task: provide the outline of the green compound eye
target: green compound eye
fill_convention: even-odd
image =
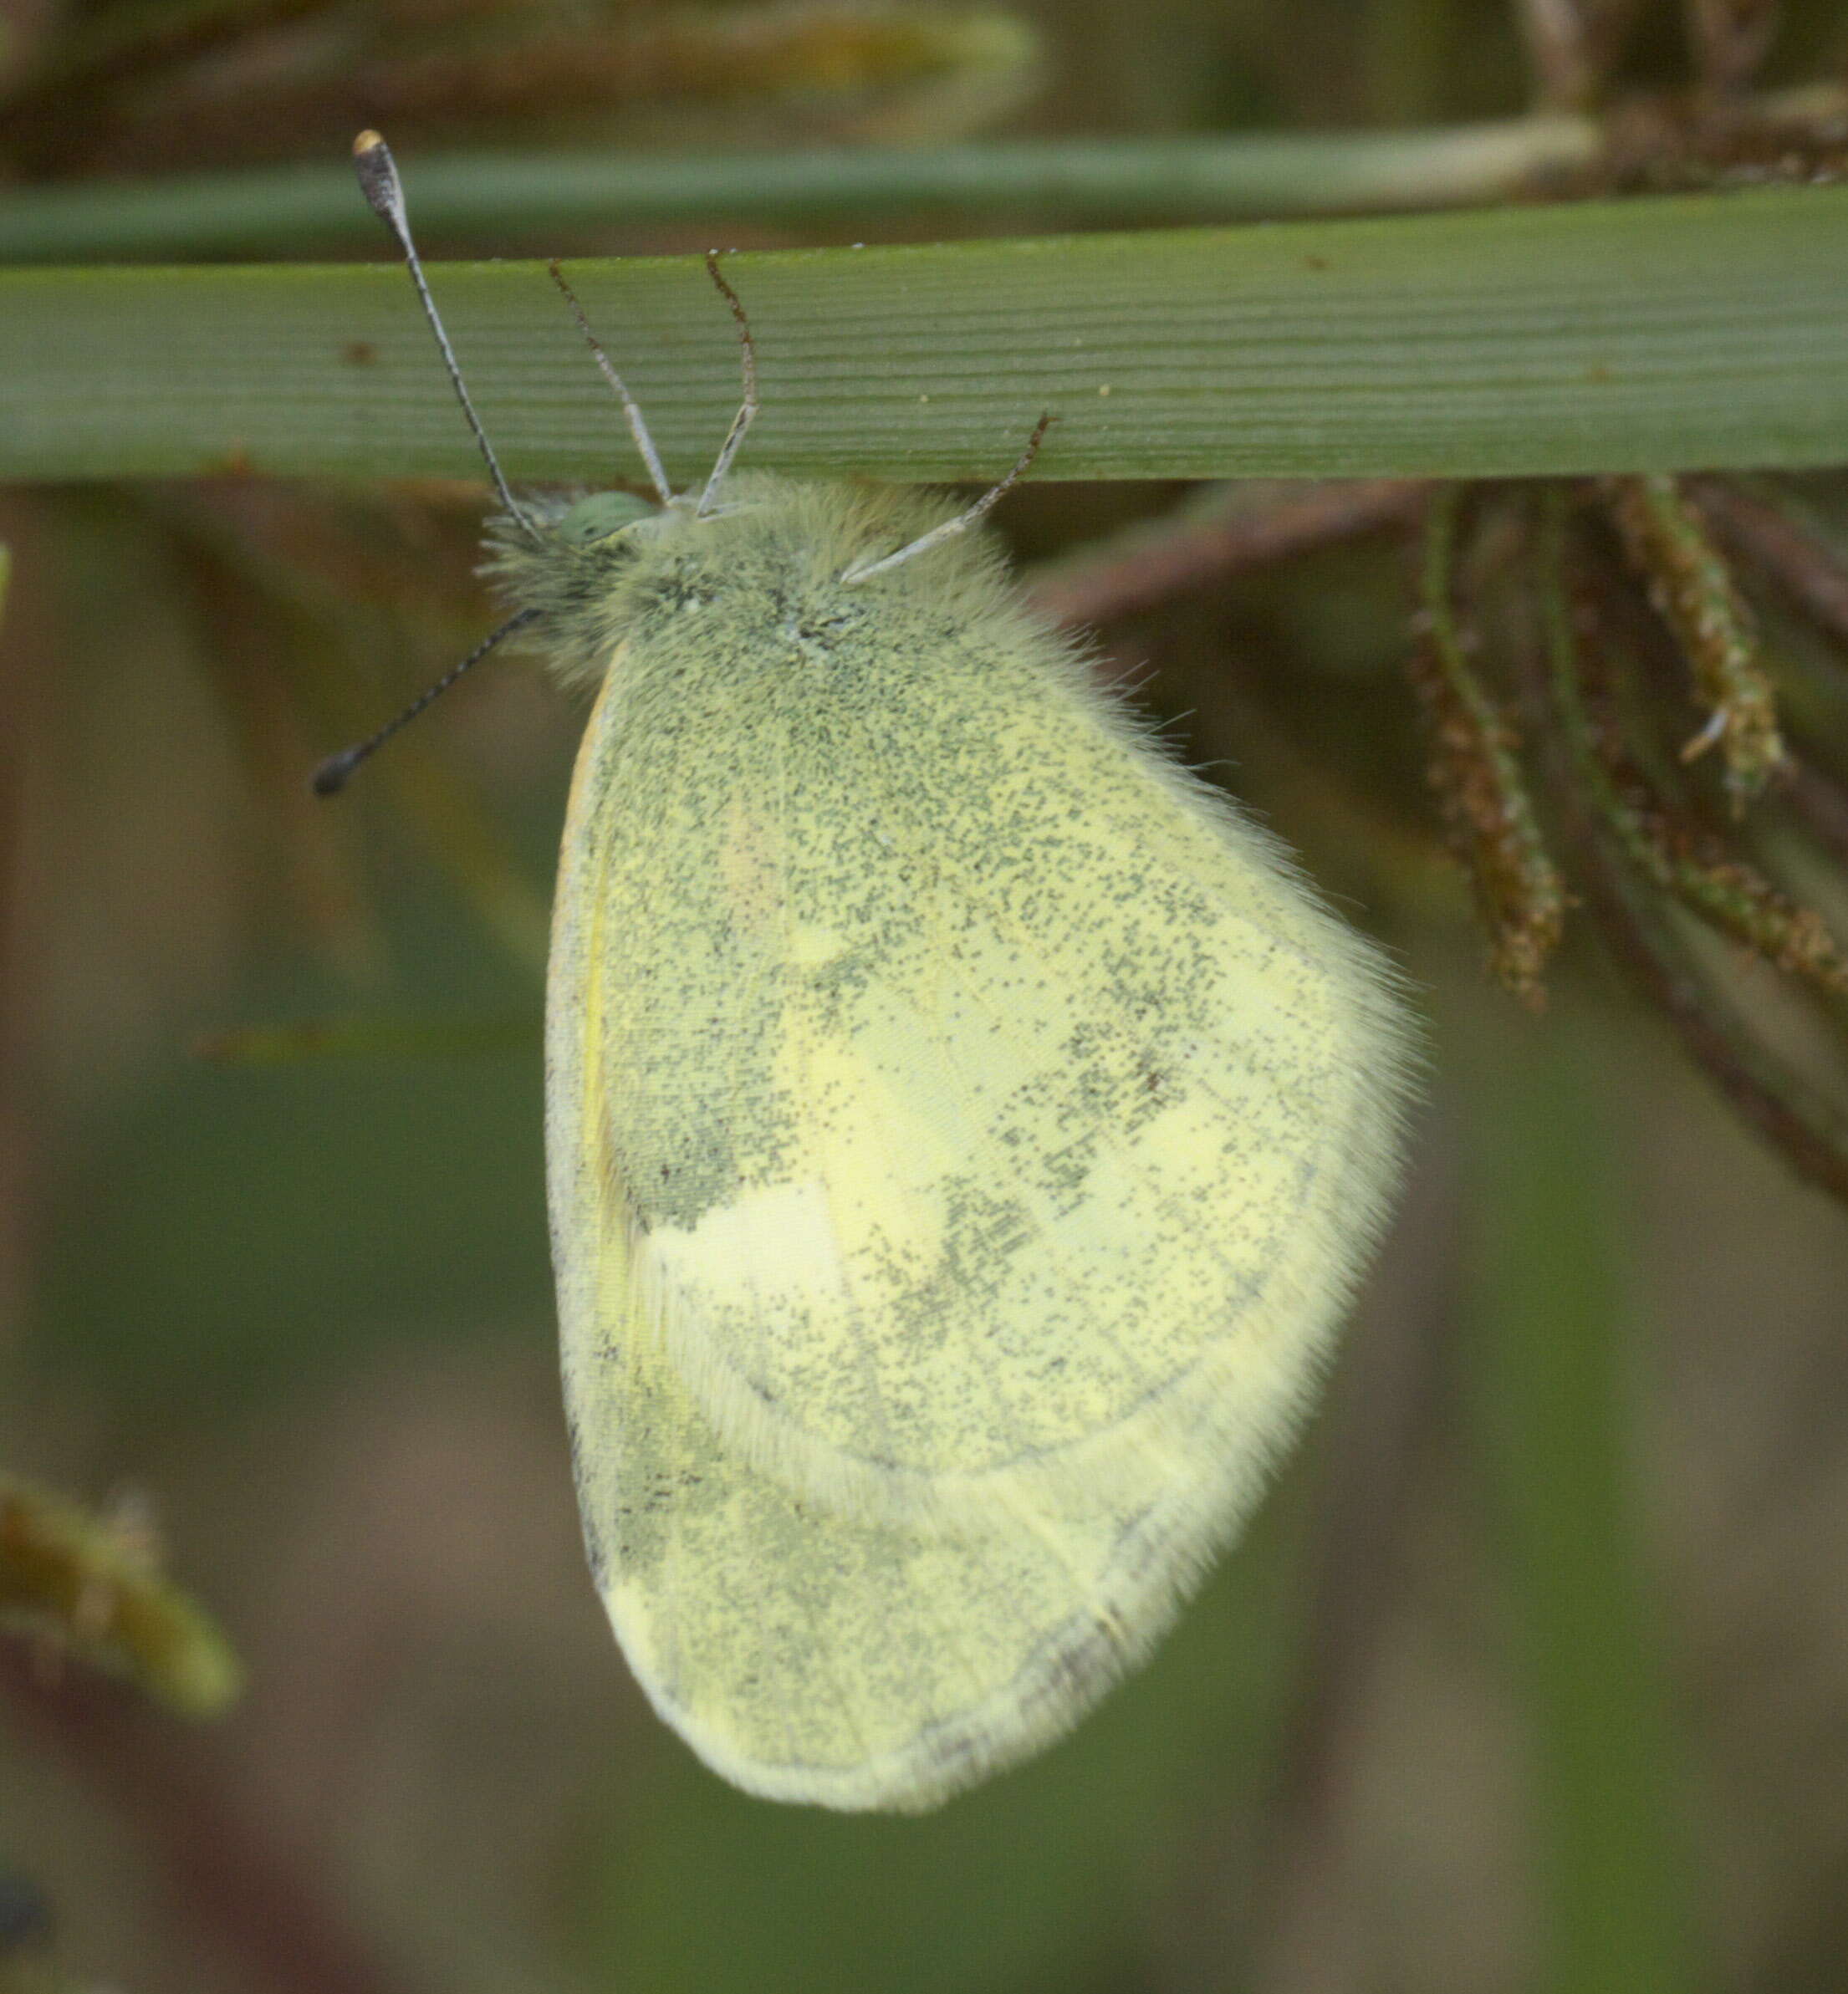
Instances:
[[[610,537],[643,519],[653,517],[658,508],[641,497],[619,490],[595,493],[574,504],[558,523],[556,531],[572,546],[585,547]]]

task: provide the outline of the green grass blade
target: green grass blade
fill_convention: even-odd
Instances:
[[[758,339],[765,408],[747,454],[761,468],[911,479],[990,477],[1008,464],[1042,410],[1059,416],[1035,475],[1069,478],[1572,473],[1829,464],[1848,456],[1848,188],[1824,188],[1251,227],[743,255],[727,263]],[[472,474],[478,468],[401,273],[373,265],[20,269],[0,273],[0,477],[48,478],[198,472],[240,464],[272,473]],[[635,472],[620,420],[542,269],[510,263],[437,267],[431,278],[488,426],[516,477],[608,480]],[[697,260],[672,258],[574,264],[572,275],[680,480],[704,473],[738,395],[733,325]]]
[[[1622,1221],[1609,1179],[1610,1129],[1591,1098],[1595,1043],[1562,1048],[1554,1025],[1549,1045],[1512,1048],[1503,1033],[1473,1092],[1475,1403],[1494,1536],[1506,1583],[1514,1666],[1529,1725],[1541,1955],[1536,1986],[1549,1994],[1681,1994],[1697,1983],[1682,1767],[1675,1750],[1631,1483],[1635,1450],[1631,1396],[1639,1323],[1621,1298],[1616,1243]]]

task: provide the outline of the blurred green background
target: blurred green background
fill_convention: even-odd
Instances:
[[[239,1707],[208,1726],[112,1701],[98,1723],[48,1647],[12,1642],[0,1716],[0,1875],[51,1907],[54,1943],[0,1933],[0,1988],[655,1991],[1120,1993],[1839,1989],[1848,1925],[1848,1221],[1738,1120],[1572,915],[1540,1017],[1495,988],[1429,796],[1405,661],[1410,559],[1401,532],[1281,562],[1112,622],[1104,642],[1183,748],[1273,821],[1327,891],[1396,951],[1429,1021],[1431,1082],[1400,1218],[1360,1304],[1323,1411],[1259,1518],[1147,1670],[1044,1759],[920,1820],[845,1819],[751,1801],[719,1785],[652,1718],[616,1655],[582,1563],[558,1392],[542,1192],[538,1020],[551,857],[581,710],[520,668],[487,668],[333,807],[305,794],[314,761],[391,712],[490,625],[471,567],[482,497],[471,487],[317,489],[231,478],[192,485],[41,488],[0,495],[13,576],[0,640],[0,1467],[151,1517],[174,1574],[223,1622],[251,1677]],[[442,143],[752,145],[1434,124],[1514,115],[1532,96],[1519,12],[1494,0],[1038,0],[941,53],[828,72],[844,9],[257,5],[189,8],[6,0],[0,155],[18,182],[321,156],[354,125],[339,85],[344,33]],[[1175,487],[1035,486],[998,516],[1029,564],[1172,505]],[[695,53],[657,93],[556,101],[578,38],[687,23]],[[1756,1030],[1826,1091],[1835,1049],[1752,965],[1708,958]],[[1789,6],[1767,79],[1828,74],[1848,50],[1840,8]],[[1619,85],[1667,88],[1689,71],[1684,15],[1638,9]],[[1771,839],[1813,906],[1848,928],[1840,864]],[[703,247],[661,228],[575,238],[575,253]],[[766,89],[764,46],[820,24],[791,82]],[[1848,491],[1824,476],[1801,488],[1820,531],[1841,533]],[[491,89],[513,33],[554,51]],[[33,93],[75,48],[104,81]],[[105,52],[166,39],[125,87]],[[1820,649],[1767,604],[1768,630],[1792,654]],[[1848,753],[1840,690],[1814,724]]]

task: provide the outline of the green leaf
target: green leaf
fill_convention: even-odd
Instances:
[[[1034,474],[1055,478],[1577,473],[1829,464],[1847,459],[1848,188],[1777,188],[1724,195],[1252,227],[744,255],[727,262],[759,344],[764,412],[747,446],[754,467],[910,480],[992,478],[1010,463],[1041,411],[1059,417]],[[191,473],[244,466],[272,473],[467,474],[479,469],[402,273],[371,266],[39,269],[0,273],[0,477],[65,478]],[[436,267],[431,278],[487,421],[515,477],[610,481],[637,472],[618,413],[539,267],[510,263]],[[679,480],[704,474],[738,400],[735,328],[697,260],[637,259],[574,265],[571,275]]]

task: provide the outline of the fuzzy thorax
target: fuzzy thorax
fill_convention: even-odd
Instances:
[[[734,650],[758,635],[766,663],[782,652],[788,635],[853,632],[902,604],[912,618],[923,608],[947,630],[995,615],[1018,615],[1018,599],[1007,590],[1003,556],[991,534],[980,528],[933,548],[916,559],[858,583],[841,579],[850,568],[889,555],[954,514],[954,502],[907,491],[789,480],[768,474],[739,474],[727,482],[723,502],[706,518],[697,517],[690,499],[647,514],[609,533],[585,534],[581,499],[524,497],[521,520],[503,513],[488,524],[483,569],[511,609],[539,613],[527,637],[565,683],[595,683],[607,669],[619,645],[697,611],[718,611]]]

